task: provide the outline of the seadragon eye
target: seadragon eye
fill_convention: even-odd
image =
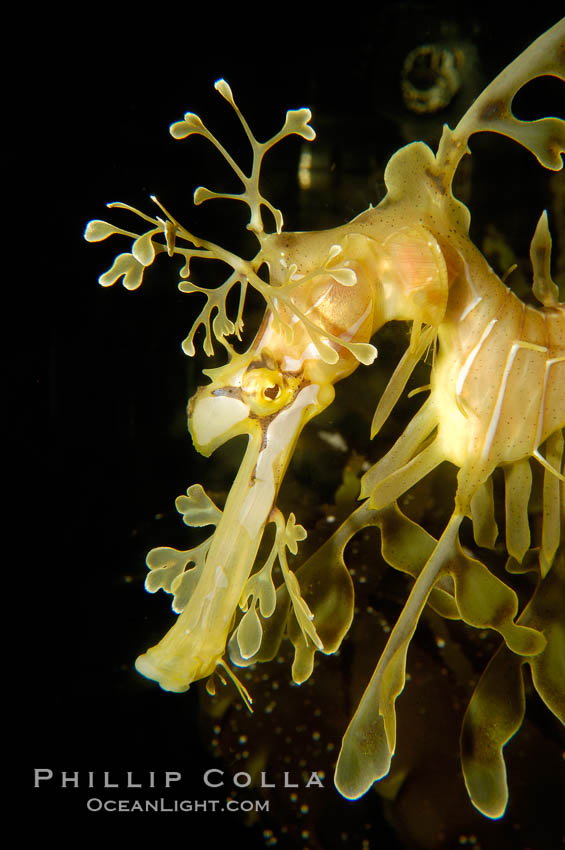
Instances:
[[[272,401],[276,399],[280,392],[280,387],[276,384],[270,387],[266,387],[263,391],[264,397]]]
[[[277,369],[270,369],[263,366],[259,367],[250,367],[242,378],[241,386],[247,403],[251,411],[258,416],[269,416],[277,412],[290,403],[299,385],[299,379],[294,376],[285,374]]]

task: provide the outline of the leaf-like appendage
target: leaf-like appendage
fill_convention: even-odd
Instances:
[[[545,306],[557,306],[559,302],[559,290],[551,275],[551,264],[552,242],[549,230],[547,211],[543,211],[538,221],[530,247],[530,256],[533,272],[533,278],[532,291],[537,300]]]
[[[97,242],[105,239],[114,234],[119,234],[123,232],[120,228],[118,228],[111,224],[101,220],[91,220],[87,225],[84,234],[84,239],[89,242]]]
[[[461,758],[466,787],[473,805],[483,814],[494,819],[499,818],[504,814],[508,799],[508,791],[503,753],[504,746],[521,726],[525,710],[524,688],[521,667],[523,659],[506,651],[496,654],[487,667],[471,699],[464,718],[461,736]]]
[[[170,134],[176,139],[183,139],[192,134],[199,134],[207,136],[208,132],[200,118],[195,113],[186,113],[183,121],[173,123],[170,127]]]
[[[223,512],[213,503],[200,484],[190,485],[185,494],[177,497],[175,504],[177,509],[183,516],[183,520],[186,525],[193,527],[201,527],[209,525],[217,525]]]
[[[147,554],[146,562],[150,571],[146,578],[145,585],[147,592],[154,593],[160,589],[173,595],[172,609],[177,613],[181,613],[188,603],[204,568],[205,560],[212,538],[210,537],[200,545],[190,550],[182,551],[167,547],[160,547],[152,550]]]
[[[155,257],[155,248],[152,241],[152,238],[156,231],[150,231],[137,238],[134,242],[132,248],[132,254],[144,267],[151,265]]]
[[[357,281],[357,277],[356,273],[353,269],[345,268],[329,268],[328,273],[339,283],[344,286],[350,287],[355,285]]]
[[[515,654],[503,643],[487,666],[473,694],[463,721],[461,740],[461,757],[466,786],[473,804],[487,817],[498,818],[504,814],[508,799],[508,793],[503,748],[520,727],[524,718],[525,703],[522,667],[526,661],[530,666],[534,686],[546,706],[565,724],[565,631],[562,622],[562,605],[565,586],[565,552],[557,555],[553,568],[545,578],[540,578],[535,593],[518,620],[519,627],[540,635],[542,628],[545,646],[537,655]]]
[[[533,683],[539,695],[548,708],[565,725],[565,628],[563,622],[563,600],[565,596],[565,547],[558,553],[551,570],[539,583],[534,595],[519,621],[543,631],[547,644],[545,650],[536,656],[527,658],[531,670]]]
[[[417,578],[404,607],[390,635],[373,674],[344,736],[336,768],[335,783],[341,794],[350,799],[355,799],[364,794],[373,783],[388,773],[395,748],[396,724],[395,701],[404,688],[407,651],[423,610],[436,581],[440,578],[445,565],[459,549],[458,530],[463,518],[461,514],[454,512],[439,541]]]
[[[291,512],[289,515],[284,532],[284,542],[286,546],[293,555],[297,554],[298,548],[298,542],[305,540],[307,536],[307,533],[303,526],[296,524],[295,515]]]
[[[254,608],[255,600],[259,601],[259,609],[262,617],[267,618],[271,617],[275,610],[276,604],[276,592],[272,575],[272,571],[276,557],[276,545],[273,545],[271,552],[267,560],[261,569],[253,574],[248,580],[245,586],[240,602],[240,606],[245,612],[249,607],[249,598],[253,599],[250,606]]]
[[[467,142],[473,134],[481,132],[495,132],[506,136],[528,149],[546,169],[559,170],[563,167],[562,155],[565,150],[565,121],[554,117],[546,117],[536,120],[519,120],[512,114],[512,102],[518,91],[530,81],[545,75],[565,80],[565,61],[563,47],[565,40],[565,19],[562,19],[534,42],[496,77],[473,103],[453,131],[446,127],[439,147],[437,159],[442,165],[444,185],[450,186],[453,175],[461,158],[467,149]]]
[[[123,278],[122,282],[124,287],[129,290],[135,290],[141,285],[144,271],[144,267],[131,253],[123,253],[118,255],[110,269],[99,277],[99,283],[105,287],[113,285],[118,279]]]
[[[293,572],[289,569],[286,554],[286,547],[290,550],[292,554],[296,554],[297,548],[297,542],[306,538],[306,531],[302,526],[296,525],[294,515],[290,513],[288,521],[285,526],[283,515],[276,509],[271,513],[276,526],[276,535],[275,544],[281,569],[287,590],[289,594],[294,614],[306,641],[310,640],[318,649],[322,649],[323,645],[318,635],[313,621],[314,617],[308,605],[302,596],[298,580]]]
[[[274,508],[270,518],[275,524],[275,539],[269,556],[263,567],[248,579],[241,597],[240,606],[246,612],[230,641],[229,650],[231,661],[241,667],[252,661],[266,661],[272,658],[280,645],[290,602],[292,617],[287,626],[295,631],[291,637],[296,651],[293,678],[295,682],[305,681],[311,670],[298,678],[295,674],[299,647],[304,650],[307,668],[312,660],[314,649],[324,650],[323,645],[313,621],[314,616],[302,593],[297,577],[289,568],[286,556],[286,549],[296,555],[299,541],[306,539],[306,531],[301,525],[296,524],[294,514],[290,514],[286,524],[280,511]],[[272,575],[273,566],[278,559],[285,583],[276,592]],[[331,596],[334,584],[326,588]],[[260,628],[262,637],[257,643],[257,635]],[[255,648],[253,654],[249,655],[251,645]],[[351,581],[343,565],[350,587]],[[352,621],[349,615],[347,628]],[[308,570],[304,575],[312,577]],[[259,605],[258,613],[256,607],[257,601]]]
[[[198,205],[210,199],[224,199],[241,201],[249,205],[250,215],[248,227],[262,241],[264,230],[261,207],[266,207],[275,219],[276,232],[281,232],[283,223],[282,214],[260,192],[259,183],[262,161],[266,152],[288,135],[298,135],[310,141],[315,138],[315,132],[309,124],[311,113],[309,109],[290,110],[280,131],[263,144],[256,139],[236,104],[229,84],[225,80],[221,79],[215,82],[215,88],[234,110],[246,134],[253,151],[253,161],[250,174],[246,175],[223,146],[194,113],[186,113],[183,121],[173,123],[170,128],[171,135],[178,140],[194,134],[200,134],[214,145],[232,169],[243,185],[243,192],[239,194],[228,194],[199,187],[194,194],[194,204]]]
[[[237,633],[237,641],[243,659],[250,659],[257,653],[260,647],[262,635],[262,628],[256,610],[255,604],[253,604],[244,615],[238,626]]]
[[[146,578],[145,585],[147,592],[154,593],[161,588],[167,592],[172,593],[171,586],[173,582],[185,568],[187,564],[192,562],[190,551],[182,551],[167,547],[159,547],[150,551],[147,556],[146,563],[150,571]]]
[[[234,333],[240,338],[240,330],[242,323],[239,312],[235,322],[227,317],[226,306],[226,299],[233,286],[239,283],[242,287],[242,299],[244,295],[244,286],[241,282],[240,276],[234,272],[223,284],[215,289],[208,289],[199,287],[189,281],[181,281],[178,288],[182,292],[199,292],[205,295],[207,300],[202,310],[193,324],[189,333],[182,344],[183,351],[191,357],[194,353],[194,337],[200,326],[204,326],[205,334],[203,349],[208,356],[212,356],[214,352],[213,345],[213,335],[225,345],[225,336]],[[216,315],[212,321],[212,313],[216,309]]]
[[[309,123],[312,117],[311,109],[306,108],[294,110],[289,110],[286,115],[285,123],[280,133],[281,138],[288,135],[295,134],[302,137],[308,141],[312,141],[316,138],[316,134],[313,128]]]
[[[395,503],[379,511],[375,511],[362,505],[367,514],[366,524],[378,525],[381,531],[381,551],[384,560],[396,569],[417,578],[437,545],[437,540],[417,524],[404,515]],[[453,595],[448,588],[446,579],[440,579],[431,590],[429,601],[430,607],[446,619],[460,619],[460,614]]]
[[[292,324],[278,316],[277,304],[282,305],[303,324],[322,360],[332,365],[338,362],[340,347],[350,351],[359,362],[370,365],[377,355],[376,347],[364,342],[351,342],[319,327],[297,308],[292,299],[292,291],[310,279],[325,274],[344,287],[353,287],[357,281],[356,271],[345,264],[341,266],[333,263],[344,250],[338,245],[332,246],[323,265],[296,281],[292,273],[283,285],[272,286],[260,277],[258,270],[270,263],[270,256],[261,249],[252,260],[245,260],[218,245],[198,237],[186,229],[173,217],[156,197],[151,198],[165,215],[164,219],[151,217],[126,204],[113,202],[110,207],[130,211],[153,226],[143,234],[132,233],[100,221],[91,222],[84,236],[91,241],[99,241],[114,233],[131,237],[133,241],[131,253],[119,255],[111,269],[99,278],[101,285],[109,286],[122,276],[125,288],[134,289],[140,285],[144,269],[154,261],[156,254],[166,251],[169,256],[178,255],[184,259],[179,287],[182,292],[205,294],[206,303],[182,344],[183,351],[191,357],[195,352],[194,337],[200,326],[205,328],[203,348],[208,357],[214,354],[214,337],[232,353],[226,338],[234,334],[241,340],[246,292],[249,285],[261,293],[274,316],[274,328],[283,329],[292,339]],[[223,80],[218,80],[215,87],[236,112],[253,151],[252,169],[247,175],[201,120],[194,113],[186,113],[183,121],[172,124],[170,130],[174,138],[181,139],[194,134],[202,135],[217,149],[241,182],[244,190],[239,194],[218,192],[201,186],[194,192],[194,205],[218,199],[243,201],[250,209],[249,228],[262,246],[266,237],[261,210],[265,207],[274,218],[276,232],[280,234],[283,224],[282,213],[261,194],[259,183],[263,156],[288,135],[297,135],[309,141],[315,139],[315,132],[309,124],[311,113],[308,109],[288,110],[282,129],[264,143],[256,139],[238,108],[229,85]],[[214,288],[200,287],[188,281],[191,260],[195,258],[220,261],[233,269],[224,283]],[[237,315],[234,320],[227,315],[226,298],[236,284],[241,288]]]
[[[154,593],[160,588],[173,595],[172,609],[179,614],[184,610],[204,569],[207,554],[213,538],[213,534],[193,549],[183,551],[168,547],[160,547],[152,550],[147,554],[146,562],[150,571],[146,578],[145,586],[148,591]],[[222,513],[207,495],[199,483],[188,487],[185,495],[177,497],[175,504],[186,525],[193,527],[203,527],[209,525],[217,525],[220,520]]]
[[[503,636],[508,646],[514,653],[524,656],[535,656],[545,648],[546,641],[542,633],[534,629],[513,622],[518,610],[518,599],[515,592],[486,568],[482,563],[460,552],[457,558],[450,564],[449,571],[455,583],[455,598],[458,609],[463,620],[476,628],[493,628]]]

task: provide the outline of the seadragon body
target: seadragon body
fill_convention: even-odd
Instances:
[[[414,576],[414,585],[345,735],[336,770],[336,786],[345,797],[357,798],[388,772],[396,740],[395,700],[403,689],[407,648],[426,603],[444,616],[498,630],[505,640],[496,664],[511,664],[520,690],[521,665],[530,663],[535,687],[551,710],[563,719],[562,630],[552,622],[544,629],[538,602],[563,586],[563,428],[565,424],[565,310],[550,271],[551,243],[546,214],[541,215],[531,246],[535,307],[523,303],[495,274],[468,236],[470,213],[452,194],[452,179],[472,133],[492,131],[504,134],[528,148],[545,168],[560,170],[565,143],[565,122],[555,118],[519,122],[511,113],[512,97],[527,81],[545,74],[565,78],[565,23],[561,22],[541,37],[492,82],[452,131],[446,126],[436,155],[421,141],[402,148],[391,159],[384,174],[388,192],[382,202],[341,227],[321,232],[289,233],[282,231],[282,216],[259,192],[259,173],[264,153],[292,133],[312,141],[309,110],[291,110],[281,131],[265,144],[256,141],[223,80],[215,86],[236,112],[254,150],[252,172],[247,176],[196,115],[190,113],[170,128],[175,139],[198,133],[211,141],[243,182],[241,196],[196,189],[195,203],[221,198],[246,202],[251,212],[248,226],[261,247],[249,261],[187,231],[156,199],[164,217],[151,217],[119,203],[152,225],[140,235],[100,221],[90,222],[85,237],[94,242],[116,233],[134,239],[131,254],[121,254],[99,281],[107,286],[122,278],[126,288],[136,288],[159,252],[183,258],[180,290],[204,294],[207,302],[182,347],[193,355],[195,334],[203,325],[205,352],[212,353],[214,336],[227,350],[227,364],[205,372],[211,381],[189,401],[188,422],[195,447],[206,456],[235,435],[248,434],[247,449],[222,511],[194,484],[175,503],[188,526],[215,526],[213,534],[199,546],[183,552],[163,546],[148,553],[147,589],[171,592],[178,619],[162,641],[137,659],[137,669],[167,690],[180,691],[222,669],[233,678],[248,706],[252,700],[227,663],[242,667],[273,657],[284,634],[295,644],[293,679],[300,684],[311,674],[315,650],[329,654],[337,651],[353,617],[353,586],[342,556],[347,541],[364,525],[380,526],[383,556],[392,566]],[[410,342],[378,404],[372,426],[373,437],[387,419],[417,363],[433,348],[429,396],[387,454],[363,474],[360,505],[322,548],[295,572],[289,568],[286,550],[294,554],[306,533],[291,513],[286,521],[276,505],[278,491],[304,425],[333,402],[334,384],[377,356],[370,339],[391,319],[411,322]],[[493,512],[492,474],[500,466],[505,472],[506,546],[514,570],[537,569],[538,591],[521,612],[515,592],[460,546],[459,529],[465,517],[471,518],[477,546],[493,547],[498,534]],[[402,514],[395,501],[444,460],[458,467],[458,481],[453,513],[439,541]],[[473,803],[490,818],[502,815],[507,801],[502,748],[514,730],[512,722],[462,758],[467,787]],[[263,295],[268,309],[247,352],[237,353],[226,337],[241,334],[246,291],[251,286]],[[496,686],[487,670],[464,719],[464,741],[480,739],[485,703],[496,704]],[[532,547],[528,518],[532,457],[543,466],[543,520],[540,540]],[[223,285],[206,290],[188,280],[193,258],[221,261],[231,270]],[[265,527],[275,524],[275,539],[265,563],[256,562]],[[236,286],[241,291],[236,319],[227,316],[226,296]],[[275,233],[264,231],[263,209],[275,219]],[[273,567],[278,560],[284,583],[275,589]]]

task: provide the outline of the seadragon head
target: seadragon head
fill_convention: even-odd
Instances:
[[[188,356],[195,354],[195,340],[203,328],[203,350],[212,356],[215,340],[228,352],[226,364],[204,372],[211,382],[199,388],[189,403],[188,420],[195,447],[206,456],[236,435],[248,435],[248,446],[223,510],[218,509],[199,485],[192,485],[176,504],[187,526],[215,526],[212,535],[199,546],[183,552],[163,546],[148,554],[147,590],[154,592],[160,587],[173,595],[173,608],[180,616],[163,640],[137,659],[136,669],[168,690],[183,691],[195,680],[211,676],[220,667],[228,671],[224,658],[231,633],[230,657],[247,665],[258,655],[262,637],[261,618],[270,618],[277,604],[272,572],[275,561],[279,561],[287,590],[282,606],[290,602],[305,644],[321,649],[323,645],[312,622],[313,616],[288,565],[286,551],[295,554],[305,532],[291,514],[285,521],[275,504],[278,490],[302,427],[334,399],[333,383],[350,374],[360,363],[372,363],[377,351],[368,341],[385,318],[373,284],[375,257],[367,247],[367,239],[348,232],[338,241],[331,231],[321,234],[284,234],[282,214],[261,193],[259,182],[262,159],[273,146],[290,134],[313,140],[309,109],[290,110],[280,131],[266,143],[257,141],[240,112],[227,83],[220,79],[215,87],[236,113],[252,147],[253,158],[250,173],[246,174],[196,114],[188,113],[170,128],[176,140],[197,134],[209,140],[229,164],[243,185],[242,194],[224,194],[200,187],[194,193],[194,204],[220,199],[245,203],[251,212],[247,226],[258,242],[257,253],[246,259],[189,231],[154,197],[159,213],[153,217],[119,202],[108,206],[133,213],[150,226],[143,233],[133,232],[103,221],[90,221],[84,237],[96,242],[115,234],[133,239],[131,252],[118,255],[111,268],[98,279],[106,287],[121,279],[126,289],[136,289],[159,253],[181,258],[180,291],[205,296],[205,303],[181,347]],[[244,353],[236,351],[229,338],[242,339],[246,295],[250,287],[261,294],[267,306],[256,337]],[[192,260],[222,263],[228,274],[219,286],[207,288],[190,280]],[[265,527],[275,525],[275,542],[264,566],[255,563]],[[351,620],[352,603],[349,578],[346,615],[340,619],[338,643]],[[228,315],[228,297],[232,290],[240,290],[236,315]],[[264,211],[275,225],[272,233],[265,230]],[[244,688],[238,683],[243,699],[251,704]]]
[[[362,362],[368,364],[376,358],[376,350],[369,342],[375,327],[374,294],[358,273],[360,263],[340,244],[333,244],[329,234],[303,234],[299,249],[289,245],[290,237],[282,232],[283,214],[262,195],[259,184],[263,156],[282,139],[295,134],[311,142],[315,137],[309,109],[288,110],[282,129],[266,142],[258,142],[238,108],[228,83],[220,79],[214,86],[235,111],[251,145],[254,159],[248,176],[196,114],[188,113],[169,129],[175,140],[198,134],[209,140],[225,159],[244,186],[240,195],[216,192],[201,186],[194,193],[194,205],[217,199],[243,202],[250,208],[248,227],[260,245],[252,259],[245,259],[208,240],[202,239],[183,227],[156,197],[151,197],[162,215],[150,216],[124,203],[110,203],[109,208],[131,211],[151,226],[144,233],[135,233],[100,220],[90,221],[84,236],[89,241],[100,241],[114,234],[133,238],[131,252],[119,254],[110,269],[99,277],[100,285],[109,286],[120,280],[130,291],[141,286],[144,272],[162,252],[182,259],[179,288],[182,292],[204,294],[206,301],[181,347],[189,357],[195,354],[195,338],[200,328],[204,330],[203,351],[210,356],[214,353],[214,339],[228,352],[228,362],[222,367],[204,371],[213,382],[198,391],[189,408],[190,428],[197,448],[208,455],[218,444],[220,432],[232,435],[247,431],[246,417],[269,418],[286,406],[301,384],[314,381],[328,388]],[[246,354],[237,354],[228,338],[242,339],[246,296],[249,286],[263,295],[267,309],[260,329]],[[220,286],[205,288],[190,281],[190,264],[194,258],[214,261],[227,267],[229,274]],[[240,288],[236,316],[228,316],[227,299],[232,290]],[[275,225],[274,233],[265,232],[264,210]],[[328,389],[324,406],[334,397]]]

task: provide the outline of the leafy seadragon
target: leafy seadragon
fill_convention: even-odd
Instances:
[[[470,211],[452,195],[452,180],[473,133],[498,132],[528,148],[546,169],[560,170],[565,146],[565,122],[554,117],[520,122],[510,111],[515,93],[531,79],[545,75],[565,77],[565,21],[561,21],[536,41],[489,85],[453,130],[445,126],[437,154],[421,141],[405,146],[392,157],[385,171],[387,193],[382,202],[341,227],[321,232],[284,233],[282,214],[261,194],[259,178],[264,155],[288,135],[314,140],[309,109],[289,110],[283,128],[267,142],[258,142],[238,109],[228,84],[220,79],[215,87],[236,113],[253,150],[252,170],[247,175],[198,117],[190,112],[170,127],[174,139],[200,134],[214,145],[242,183],[241,195],[196,189],[194,204],[217,199],[243,202],[250,210],[248,227],[260,246],[253,259],[245,259],[187,230],[155,197],[159,213],[152,217],[125,204],[109,204],[138,215],[150,228],[135,233],[102,221],[90,221],[84,236],[94,242],[115,234],[133,239],[132,252],[120,254],[99,281],[106,287],[121,279],[127,289],[137,289],[147,268],[161,252],[182,259],[180,291],[204,295],[205,303],[182,346],[192,356],[197,332],[203,327],[205,353],[212,354],[214,338],[227,350],[227,364],[204,372],[210,380],[189,402],[188,421],[195,448],[205,456],[236,435],[248,434],[247,449],[222,511],[197,483],[175,502],[187,526],[213,526],[213,534],[187,552],[165,547],[149,552],[146,588],[171,592],[178,619],[162,640],[136,660],[137,670],[169,691],[182,691],[217,672],[231,676],[249,708],[253,701],[228,664],[242,667],[273,658],[284,634],[294,643],[293,680],[301,684],[312,672],[315,652],[336,653],[353,619],[354,592],[343,554],[347,542],[363,526],[379,526],[385,561],[414,578],[413,587],[345,735],[336,768],[335,785],[346,798],[358,798],[389,771],[396,740],[395,701],[404,688],[407,649],[426,603],[440,615],[499,632],[504,641],[475,690],[462,727],[462,763],[468,791],[474,805],[489,818],[502,816],[508,799],[502,747],[520,726],[524,710],[523,663],[529,663],[535,688],[551,711],[564,721],[565,643],[561,614],[565,575],[562,455],[565,418],[565,310],[550,272],[551,241],[545,212],[532,239],[533,293],[541,307],[527,306],[498,278],[469,238]],[[286,519],[276,505],[278,491],[304,425],[333,402],[334,384],[377,357],[371,337],[391,319],[411,322],[410,342],[376,408],[372,437],[388,418],[415,367],[430,348],[434,351],[428,398],[388,453],[365,473],[361,482],[361,505],[296,573],[288,563],[307,533],[292,513]],[[493,547],[498,534],[493,511],[492,474],[499,465],[504,468],[508,571],[537,571],[537,589],[523,611],[513,590],[459,544],[460,523],[470,517],[477,546]],[[439,541],[401,512],[395,501],[445,460],[459,469],[453,513]],[[248,286],[260,292],[268,308],[249,350],[237,354],[228,337],[241,337]],[[527,515],[532,479],[530,457],[543,466],[543,521],[539,546],[533,549]],[[190,262],[196,258],[223,264],[229,272],[221,286],[205,288],[190,281]],[[270,555],[258,564],[258,551],[267,525],[276,529]],[[239,287],[236,317],[228,316],[227,296]],[[272,570],[278,562],[284,583],[276,589]],[[265,210],[276,229],[265,230]]]

